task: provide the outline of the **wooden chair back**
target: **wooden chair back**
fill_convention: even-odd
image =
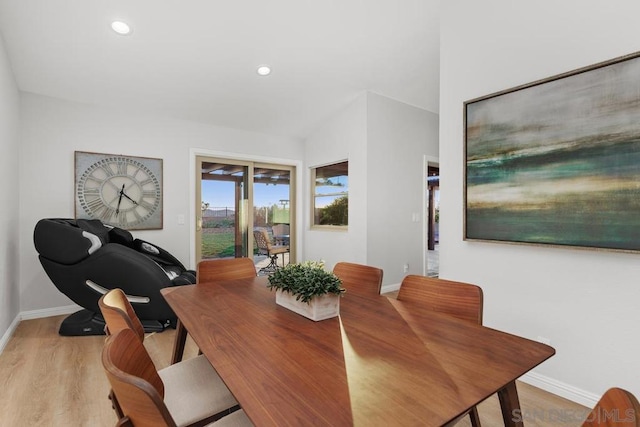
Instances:
[[[125,294],[120,288],[116,288],[109,291],[99,299],[98,304],[107,326],[107,334],[115,334],[123,329],[131,329],[137,334],[141,342],[144,340],[144,328]]]
[[[163,401],[164,391],[164,386],[150,357],[136,333],[130,329],[123,329],[108,337],[103,348],[102,361],[105,372],[122,410],[124,417],[128,418],[128,422],[137,427],[167,426],[172,427],[177,426]]]
[[[475,285],[454,281],[415,275],[408,275],[403,279],[397,296],[398,300],[418,302],[432,310],[443,313],[478,324],[482,324],[483,310],[483,292],[481,288]]]
[[[483,292],[481,288],[475,285],[436,278],[414,275],[408,275],[403,279],[397,296],[397,300],[416,302],[434,311],[443,313],[481,325],[483,316]],[[480,420],[477,407],[473,406],[468,413],[473,427],[480,427]]]
[[[618,388],[611,388],[605,392],[582,425],[582,427],[640,427],[640,404],[633,394],[625,390]]]
[[[255,265],[250,258],[242,257],[244,258],[235,258],[206,260],[200,261],[197,266],[196,275],[196,279],[197,283],[208,282],[219,280],[226,280],[248,278],[257,276]]]
[[[379,295],[380,293],[383,276],[383,270],[376,267],[353,263],[345,262],[338,262],[333,269],[333,273],[342,280],[343,286],[349,293],[375,295]]]

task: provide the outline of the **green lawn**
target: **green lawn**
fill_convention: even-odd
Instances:
[[[231,228],[227,231],[215,233],[202,233],[202,258],[233,257],[235,254],[235,248],[234,229]]]

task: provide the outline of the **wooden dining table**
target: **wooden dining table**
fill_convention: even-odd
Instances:
[[[417,304],[380,296],[368,296],[345,293],[340,302],[340,316],[315,322],[275,304],[275,293],[268,289],[266,277],[165,288],[161,292],[197,345],[213,366],[251,420],[257,426],[446,426],[460,419],[471,408],[497,392],[506,426],[522,426],[515,380],[553,355],[556,351],[547,345],[431,311]]]

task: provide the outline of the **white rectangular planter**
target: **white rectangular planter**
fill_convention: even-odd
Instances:
[[[314,297],[309,303],[297,301],[295,296],[287,292],[283,292],[280,290],[276,290],[276,303],[281,306],[286,308],[310,319],[316,321],[322,320],[338,316],[339,312],[340,295],[333,294],[331,293]]]

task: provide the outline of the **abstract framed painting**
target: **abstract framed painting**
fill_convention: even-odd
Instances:
[[[468,240],[494,241],[640,252],[640,53],[635,53],[472,100],[464,102],[465,148],[464,238]]]

